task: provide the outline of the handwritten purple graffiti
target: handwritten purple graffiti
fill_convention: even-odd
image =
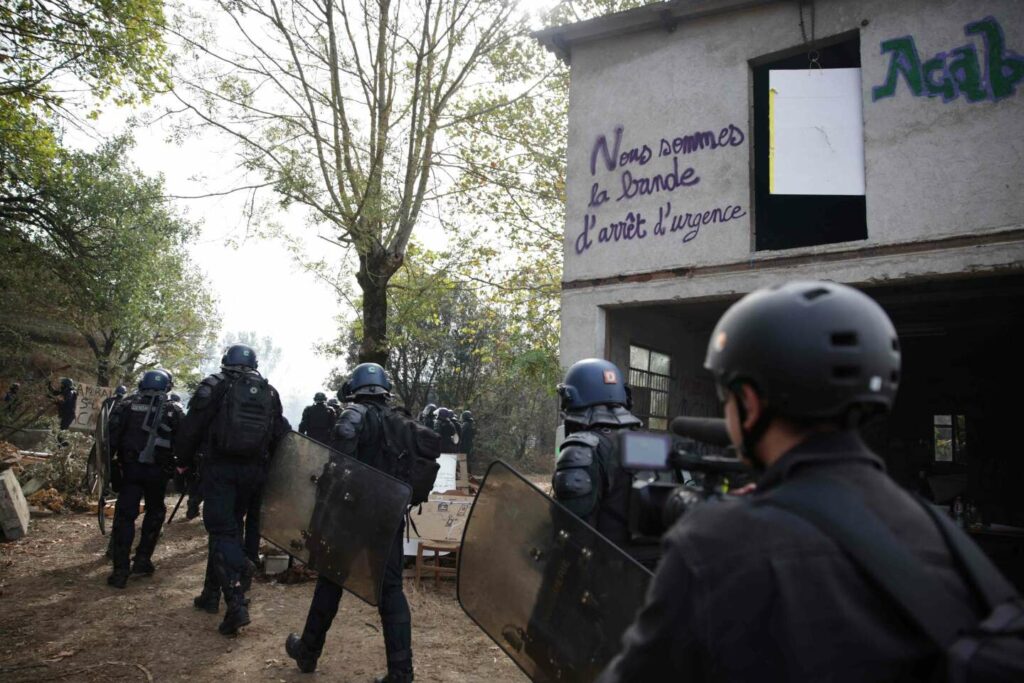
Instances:
[[[575,253],[580,256],[593,246],[595,237],[598,243],[613,243],[647,239],[651,237],[659,237],[674,233],[681,233],[681,243],[685,244],[696,238],[702,227],[714,224],[722,224],[745,217],[748,213],[739,205],[728,205],[707,210],[674,214],[671,202],[667,202],[658,208],[658,220],[652,226],[641,211],[629,211],[619,220],[613,220],[598,227],[597,218],[593,213],[584,214],[583,229],[577,234],[574,244]]]
[[[670,138],[660,138],[658,157],[690,154],[706,149],[714,150],[723,147],[735,147],[744,143],[745,135],[742,130],[733,124],[729,124],[716,133],[712,131],[700,131]],[[643,166],[652,160],[653,152],[650,146],[645,144],[622,151],[622,140],[625,129],[621,124],[614,128],[614,144],[609,148],[608,137],[603,134],[598,136],[592,149],[590,160],[590,173],[596,176],[599,158],[608,172],[632,164]]]
[[[980,36],[985,55],[983,72],[975,44],[969,43],[935,55],[923,63],[912,36],[903,36],[881,42],[881,55],[890,54],[885,83],[872,87],[872,101],[894,96],[901,76],[913,96],[941,97],[944,102],[950,102],[962,96],[970,103],[989,99],[996,101],[1014,94],[1017,86],[1024,78],[1024,58],[1011,50],[1006,50],[1003,29],[994,17],[989,16],[978,21],[966,24],[964,30],[966,36]]]

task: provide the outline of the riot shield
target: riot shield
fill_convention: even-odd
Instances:
[[[106,535],[106,525],[105,506],[111,478],[111,466],[108,427],[111,406],[106,401],[100,410],[94,434],[94,443],[92,453],[94,471],[96,480],[94,484],[95,488],[98,492],[97,509],[97,519],[101,534]]]
[[[620,648],[621,637],[642,604],[652,574],[635,560],[501,461],[490,465],[465,527],[460,555],[457,590],[461,607],[477,624],[533,681],[586,682],[594,680]]]
[[[383,574],[388,555],[405,513],[411,494],[409,485],[361,462],[331,450],[319,442],[291,431],[279,443],[272,456],[263,495],[261,514],[261,536],[371,605],[379,604]]]

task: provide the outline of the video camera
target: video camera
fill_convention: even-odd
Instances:
[[[621,431],[619,437],[622,466],[635,475],[629,503],[629,527],[634,541],[657,541],[668,528],[696,503],[725,495],[731,484],[748,478],[750,469],[742,460],[726,453],[732,448],[724,420],[715,418],[680,417],[673,419],[670,430],[687,441],[677,442],[668,434],[639,431]],[[700,455],[688,450],[695,442],[722,448],[725,453]],[[682,471],[700,476],[700,486],[681,482],[678,478]]]

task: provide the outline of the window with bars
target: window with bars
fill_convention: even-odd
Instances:
[[[967,440],[966,415],[933,415],[933,452],[935,461],[944,462],[958,462],[962,460],[966,452]]]
[[[669,394],[671,374],[671,359],[669,355],[638,346],[630,345],[629,381],[633,397],[633,413],[644,421],[648,428],[654,430],[664,430],[668,429]]]

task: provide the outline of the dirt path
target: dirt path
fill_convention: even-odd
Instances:
[[[110,567],[103,555],[106,545],[91,514],[33,518],[29,536],[17,542],[0,544],[0,679],[6,682],[51,681],[190,681],[370,681],[386,669],[377,610],[346,594],[315,675],[301,675],[282,649],[287,632],[301,629],[313,590],[313,582],[295,585],[256,582],[250,595],[252,622],[237,638],[225,638],[215,631],[221,617],[194,610],[191,599],[200,591],[205,560],[205,534],[199,520],[167,526],[154,558],[158,572],[151,578],[132,577],[126,590],[111,589],[104,583]],[[525,683],[529,679],[460,611],[450,579],[437,591],[428,583],[419,590],[406,578],[406,593],[412,609],[414,658],[417,681],[484,681]]]

